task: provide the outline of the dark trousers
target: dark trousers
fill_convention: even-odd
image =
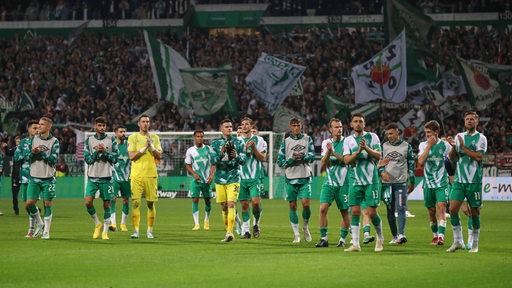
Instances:
[[[19,214],[18,197],[20,189],[20,183],[15,182],[14,178],[13,180],[12,189],[12,193],[13,209],[16,215],[20,215]]]

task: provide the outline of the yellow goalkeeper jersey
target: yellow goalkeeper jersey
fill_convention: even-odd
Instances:
[[[130,177],[157,177],[158,175],[156,165],[158,161],[153,156],[150,151],[146,151],[141,157],[136,160],[131,162],[131,168]],[[146,146],[147,140],[147,136],[142,135],[138,132],[133,134],[128,137],[128,152],[135,152]],[[162,150],[160,140],[158,136],[153,133],[149,133],[152,143],[157,150]]]

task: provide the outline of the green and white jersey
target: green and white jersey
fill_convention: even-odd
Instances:
[[[482,162],[476,161],[463,152],[460,148],[460,144],[457,136],[461,136],[464,142],[464,146],[468,147],[468,149],[485,154],[487,150],[487,138],[481,133],[475,130],[475,134],[469,135],[465,132],[460,133],[455,137],[456,145],[456,150],[458,153],[459,157],[457,161],[455,174],[454,181],[460,183],[482,183],[482,179],[483,175],[482,170]]]
[[[203,145],[202,147],[193,146],[187,149],[184,162],[192,166],[193,171],[197,173],[200,177],[202,183],[207,183],[207,180],[210,174],[212,164],[211,151],[211,147],[207,145]]]
[[[228,138],[220,137],[212,142],[211,146],[212,150],[212,164],[216,165],[215,178],[215,184],[228,184],[240,182],[240,165],[244,164],[246,160],[245,146],[242,139],[232,136]],[[228,141],[233,142],[237,155],[234,159],[229,159],[227,152],[223,155],[221,154],[222,148],[226,143]]]
[[[349,183],[348,170],[348,166],[342,161],[335,157],[331,153],[330,158],[331,166],[327,167],[326,173],[325,184],[336,187],[348,185]],[[321,148],[321,157],[323,158],[327,152],[327,143],[332,143],[333,150],[335,154],[343,155],[343,146],[345,138],[343,138],[339,141],[333,141],[333,139],[329,139],[323,140]]]
[[[114,165],[113,177],[116,182],[120,182],[129,181],[130,165],[130,161],[129,156],[127,150],[128,144],[126,138],[123,143],[118,143],[118,159],[116,163]]]
[[[257,159],[253,153],[252,147],[248,147],[246,151],[247,158],[245,164],[241,166],[241,179],[259,179],[263,178],[265,173],[262,162]],[[267,153],[267,144],[262,137],[256,135],[252,135],[248,138],[243,138],[244,146],[250,140],[255,141],[255,146],[257,150],[263,153]]]
[[[424,165],[424,188],[439,188],[448,185],[448,177],[447,172],[445,168],[445,164],[444,160],[447,156],[451,150],[451,146],[448,142],[438,139],[438,142],[431,147],[426,161]],[[427,141],[425,141],[420,143],[419,148],[419,156],[425,151],[427,145]]]
[[[27,184],[29,183],[30,175],[30,164],[31,162],[29,158],[24,156],[24,155],[28,155],[31,153],[29,143],[30,143],[29,138],[25,138],[21,140],[20,140],[19,144],[14,154],[14,161],[22,161],[21,167],[20,170],[20,182],[23,184]]]
[[[350,185],[367,185],[379,183],[378,169],[377,168],[376,161],[363,149],[361,153],[357,157],[350,165],[351,169],[350,170],[349,177]],[[363,137],[366,141],[366,145],[372,149],[377,151],[381,151],[381,144],[378,137],[375,133],[365,132],[362,136],[357,137],[353,134],[344,140],[343,151],[343,156],[347,155],[351,155],[358,151],[359,147],[359,143]]]

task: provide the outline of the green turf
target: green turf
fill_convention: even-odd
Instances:
[[[314,243],[319,239],[318,222],[318,201],[312,201],[311,230],[314,242],[292,244],[293,236],[288,219],[287,203],[283,200],[266,200],[263,205],[262,236],[258,239],[237,239],[231,243],[221,243],[224,234],[218,205],[213,206],[210,231],[191,231],[193,224],[189,199],[161,199],[158,203],[154,240],[145,239],[145,232],[139,240],[129,239],[130,232],[109,233],[111,241],[92,240],[93,224],[80,199],[56,199],[54,205],[54,216],[50,240],[24,238],[28,222],[27,215],[15,216],[7,210],[9,202],[2,200],[0,208],[6,214],[0,218],[0,287],[229,287],[341,287],[348,284],[354,287],[436,287],[440,286],[459,287],[509,287],[512,276],[509,270],[512,264],[512,230],[509,225],[511,202],[486,202],[482,214],[480,252],[474,255],[461,250],[454,253],[445,253],[452,239],[451,224],[447,229],[446,245],[442,248],[430,245],[431,236],[426,211],[420,201],[410,201],[409,205],[416,218],[408,218],[406,233],[409,241],[403,246],[386,245],[391,238],[385,216],[385,207],[380,208],[386,239],[383,253],[373,253],[374,243],[363,245],[361,253],[347,253],[335,246],[339,233],[337,212],[331,208],[329,237],[331,246],[327,248],[315,248]],[[96,199],[96,206],[99,212],[100,201]],[[203,217],[203,203],[201,202],[201,218]],[[142,223],[146,223],[144,209]],[[467,217],[461,216],[465,226]]]

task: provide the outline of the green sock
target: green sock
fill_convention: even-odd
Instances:
[[[94,215],[96,212],[95,208],[94,207],[94,206],[89,207],[91,208],[87,208],[87,212],[91,215]]]
[[[350,229],[348,228],[340,228],[340,238],[344,239],[348,236]]]
[[[472,225],[473,229],[480,229],[480,217],[479,215],[475,217],[473,217]]]
[[[116,207],[116,200],[114,199],[113,198],[110,202],[110,211],[111,215],[113,213],[115,213]]]
[[[194,213],[198,211],[199,211],[198,203],[192,202],[192,213]]]
[[[320,227],[320,233],[322,238],[327,236],[328,231],[328,227]]]
[[[248,211],[244,212],[242,212],[242,222],[246,222],[250,220],[250,212]]]
[[[468,218],[468,229],[472,229],[473,227],[473,217],[471,216],[469,217]]]
[[[110,206],[109,208],[105,208],[104,211],[104,219],[110,219],[111,214],[110,211]]]
[[[44,206],[44,217],[48,217],[52,215],[52,206]]]
[[[381,221],[380,215],[378,214],[373,218],[371,220],[373,225],[376,226],[380,225]]]
[[[352,216],[351,219],[351,226],[359,226],[360,220],[360,215],[356,216]]]
[[[289,210],[289,216],[290,222],[294,224],[298,224],[299,223],[297,211],[295,210]]]
[[[206,202],[205,205],[205,212],[210,212],[211,210],[211,202]]]
[[[450,217],[450,222],[452,226],[459,226],[461,225],[460,220],[458,212],[457,214],[451,214]]]
[[[311,215],[311,210],[308,206],[307,208],[304,208],[302,212],[302,215],[303,219],[310,219]]]
[[[371,226],[369,225],[365,225],[363,228],[363,232],[366,233],[370,233],[371,229]]]
[[[129,203],[123,203],[122,208],[122,212],[127,215],[129,214]]]

